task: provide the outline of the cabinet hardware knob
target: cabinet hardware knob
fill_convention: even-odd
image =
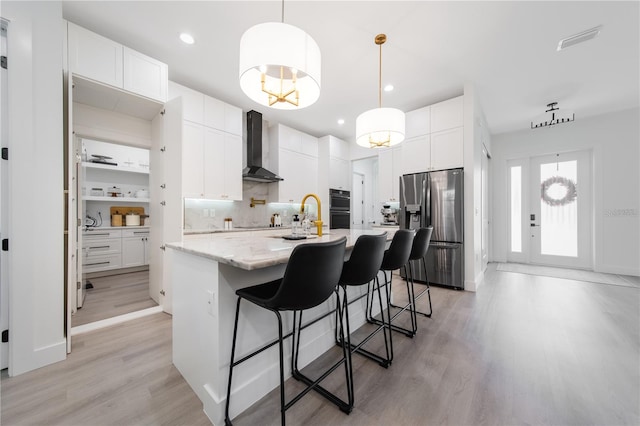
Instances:
[[[161,183],[160,188],[165,189],[166,188],[166,184],[162,184]]]
[[[166,203],[165,201],[161,201],[160,203],[163,207],[164,205],[165,207]]]

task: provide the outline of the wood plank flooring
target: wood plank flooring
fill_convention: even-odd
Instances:
[[[158,305],[149,295],[149,270],[134,272],[89,279],[94,288],[86,289],[86,295],[83,306],[72,318],[72,326],[77,326],[156,306]]]
[[[640,289],[497,271],[491,263],[484,283],[476,294],[432,287],[434,315],[431,319],[420,317],[418,335],[413,339],[394,333],[394,360],[389,370],[354,354],[356,408],[348,416],[312,391],[286,412],[289,425],[418,425],[433,424],[466,425],[557,424],[566,425],[640,425]],[[1,409],[2,425],[208,425],[199,400],[171,364],[171,319],[163,313],[76,337],[73,351],[66,361],[10,379],[4,371],[0,385]],[[233,420],[235,425],[279,425],[279,395],[276,389]],[[310,376],[338,355],[333,349],[305,369]],[[329,389],[342,393],[343,373],[338,369],[323,384]],[[289,398],[302,387],[292,378],[286,384]],[[404,282],[394,283],[394,295],[402,298]],[[419,302],[424,309],[425,296]]]

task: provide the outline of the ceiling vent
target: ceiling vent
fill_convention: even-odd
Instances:
[[[557,51],[560,51],[575,45],[592,39],[596,37],[600,33],[602,26],[600,25],[577,34],[573,35],[562,40],[558,44]]]

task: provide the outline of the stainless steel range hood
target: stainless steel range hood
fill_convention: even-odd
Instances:
[[[247,166],[243,171],[243,180],[268,183],[282,181],[283,179],[274,173],[262,167],[262,114],[256,111],[252,110],[247,113]]]

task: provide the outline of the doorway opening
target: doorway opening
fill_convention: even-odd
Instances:
[[[70,295],[72,335],[80,326],[85,327],[118,317],[158,306],[157,301],[152,298],[149,285],[149,231],[148,214],[150,197],[149,190],[149,150],[113,143],[84,138],[75,138],[75,151],[79,160],[75,169],[75,176],[79,224],[77,232],[78,245],[77,268],[78,284],[76,293]]]
[[[512,262],[585,269],[592,269],[592,210],[591,151],[578,151],[511,160],[508,164],[509,194],[509,240],[508,260]]]

